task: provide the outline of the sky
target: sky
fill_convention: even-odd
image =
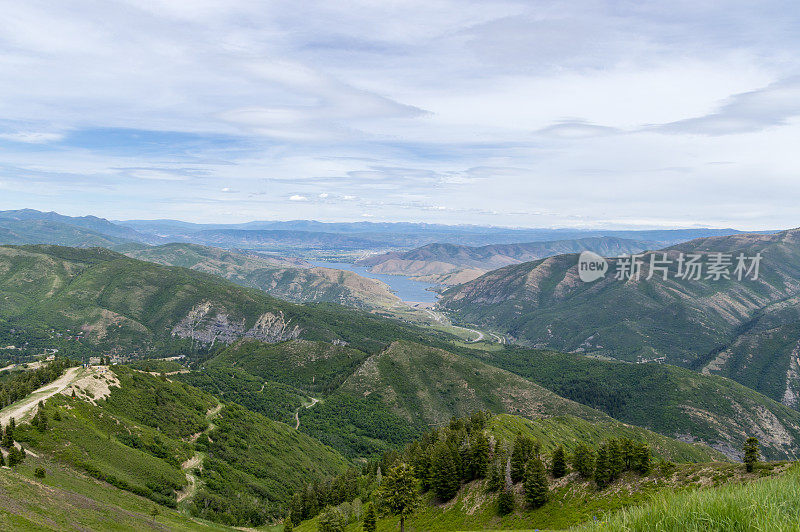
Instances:
[[[800,5],[795,1],[546,1],[462,0],[310,1],[108,0],[59,2],[0,0],[0,209],[36,208],[71,215],[93,214],[111,219],[173,218],[196,222],[241,222],[250,220],[401,221],[530,227],[644,228],[697,226],[772,229],[800,226]]]

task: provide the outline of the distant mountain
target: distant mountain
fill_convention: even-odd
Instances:
[[[123,238],[111,236],[77,226],[53,221],[32,219],[24,220],[0,219],[0,245],[41,244],[50,244],[75,247],[111,247],[131,242]]]
[[[159,240],[130,228],[115,224],[105,219],[93,216],[71,217],[52,212],[42,212],[31,209],[0,211],[0,222],[16,221],[21,222],[51,222],[84,229],[110,238],[118,243],[125,241],[152,243],[160,242]],[[35,237],[33,241],[19,242],[23,243],[42,243],[60,245],[70,245],[57,241],[48,241],[43,239],[46,233],[41,237]]]
[[[582,239],[512,244],[498,244],[476,247],[437,243],[428,245],[406,252],[391,252],[362,259],[356,263],[368,267],[375,273],[390,274],[411,276],[419,280],[448,285],[460,284],[474,279],[489,271],[506,266],[559,254],[575,253],[587,250],[606,256],[615,256],[634,253],[659,247],[656,243],[623,239],[615,237],[591,237]]]
[[[220,276],[241,285],[261,289],[273,296],[296,302],[330,302],[358,308],[384,308],[400,303],[399,298],[393,294],[385,284],[379,281],[362,277],[352,272],[319,267],[311,268],[304,261],[252,253],[238,253],[217,248],[192,244],[174,243],[160,246],[137,249],[124,253],[131,257],[168,266],[179,266]]]
[[[467,225],[454,225],[411,223],[376,223],[372,222],[330,223],[306,220],[286,221],[257,221],[235,224],[196,224],[173,220],[129,220],[116,223],[144,233],[174,241],[190,242],[236,248],[236,241],[243,247],[254,247],[247,242],[266,247],[289,246],[299,248],[321,247],[359,250],[410,249],[434,243],[446,243],[469,246],[581,239],[595,237],[610,237],[651,242],[661,247],[700,237],[737,234],[738,230],[728,229],[625,230],[553,229],[536,229]],[[333,239],[330,234],[350,237],[344,240]],[[303,238],[314,241],[313,245],[302,244]],[[282,232],[295,234],[282,237],[276,234]],[[211,232],[203,236],[197,236],[202,232]]]
[[[600,354],[627,361],[664,361],[693,368],[722,373],[747,384],[777,400],[797,393],[800,377],[793,359],[797,340],[790,325],[800,321],[800,231],[794,230],[769,235],[747,234],[699,239],[660,251],[643,254],[641,277],[620,281],[615,278],[615,272],[626,263],[618,259],[609,259],[609,275],[588,284],[579,280],[576,255],[562,255],[502,268],[446,292],[438,304],[462,321],[481,325],[506,334],[524,344],[566,351]],[[716,253],[753,257],[761,253],[759,278],[709,280],[705,270],[700,280],[676,278],[680,253],[701,255],[701,263],[708,264]],[[650,259],[662,260],[665,252],[671,262],[667,280],[663,280],[661,271],[648,280]],[[774,349],[768,331],[783,327],[780,349]],[[757,351],[744,348],[761,344]]]

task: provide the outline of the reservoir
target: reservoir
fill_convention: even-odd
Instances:
[[[404,301],[409,302],[434,303],[437,298],[436,293],[429,290],[429,288],[435,288],[436,285],[414,280],[404,276],[397,275],[377,274],[369,272],[367,268],[349,263],[317,261],[309,260],[308,262],[314,266],[330,268],[350,271],[364,277],[379,280],[383,282],[389,286],[392,292]]]

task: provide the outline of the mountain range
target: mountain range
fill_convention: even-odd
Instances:
[[[562,255],[498,269],[445,292],[439,304],[459,320],[487,327],[528,345],[603,356],[634,362],[660,361],[727,376],[793,406],[799,385],[796,361],[798,307],[797,298],[800,293],[800,231],[792,230],[773,234],[748,234],[698,239],[662,250],[640,255],[641,275],[620,279],[615,274],[631,264],[631,259],[608,258],[609,274],[590,283],[579,279],[577,255]],[[706,265],[720,254],[732,263],[727,271],[733,277],[716,279],[705,270],[700,277],[679,278],[680,257],[698,256],[698,262]],[[741,254],[744,258],[761,256],[757,280],[752,274],[739,280],[735,275],[735,258]],[[666,280],[663,269],[650,270],[651,261],[660,261],[669,260]]]

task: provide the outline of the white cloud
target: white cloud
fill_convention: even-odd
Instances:
[[[15,2],[6,6],[0,22],[0,79],[15,80],[0,86],[0,178],[13,192],[2,198],[9,208],[36,205],[59,211],[60,205],[117,218],[125,208],[137,219],[148,214],[221,222],[229,211],[244,219],[261,217],[266,207],[274,217],[357,218],[362,210],[383,219],[536,225],[663,220],[766,226],[799,225],[791,198],[797,186],[795,152],[799,136],[800,6],[781,0],[718,3],[598,0],[383,2],[296,3],[284,0],[212,2],[208,0],[97,2],[81,0],[68,3]]]

